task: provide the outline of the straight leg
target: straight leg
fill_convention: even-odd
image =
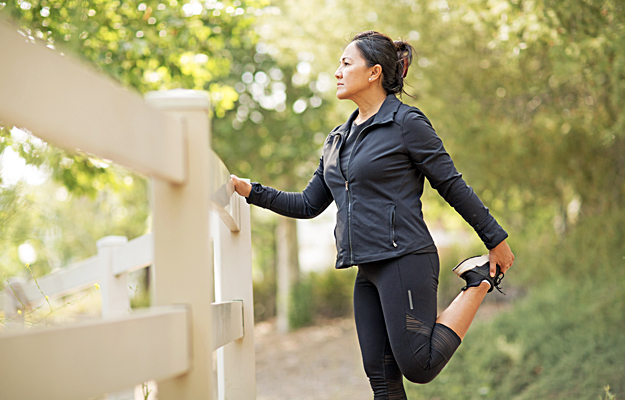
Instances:
[[[358,337],[365,371],[370,381],[375,400],[406,400],[406,395],[404,391],[402,374],[394,358],[388,338],[383,312],[378,291],[374,284],[368,280],[365,273],[359,269],[354,289],[354,311]]]

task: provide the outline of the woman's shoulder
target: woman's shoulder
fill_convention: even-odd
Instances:
[[[397,114],[397,119],[399,123],[403,124],[408,124],[412,126],[426,124],[430,127],[434,127],[431,122],[422,110],[414,106],[409,105],[402,102],[399,108],[399,112]]]

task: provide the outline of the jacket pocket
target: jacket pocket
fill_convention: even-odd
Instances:
[[[389,224],[390,229],[389,232],[390,233],[389,238],[390,242],[393,247],[397,248],[399,246],[396,244],[395,235],[395,231],[396,209],[396,205],[392,204],[390,209]]]

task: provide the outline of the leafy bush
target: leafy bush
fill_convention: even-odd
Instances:
[[[623,333],[625,329],[625,293],[622,289],[625,285],[625,219],[623,213],[615,213],[607,217],[588,219],[572,230],[563,238],[555,238],[534,249],[533,255],[526,251],[522,263],[517,262],[516,268],[530,270],[535,278],[535,285],[527,297],[517,302],[511,311],[501,314],[491,321],[477,324],[471,328],[463,343],[446,368],[431,384],[423,386],[409,385],[408,389],[413,399],[504,399],[519,400],[542,399],[582,399],[621,398],[625,392],[625,344]]]
[[[313,298],[312,293],[312,284],[310,280],[302,280],[292,288],[289,312],[289,324],[292,330],[309,325],[313,322],[313,317],[314,309],[312,301]]]
[[[350,268],[338,270],[333,269],[319,273],[311,273],[309,278],[312,285],[312,302],[315,315],[324,318],[331,318],[344,317],[352,315],[353,301],[353,288],[355,279],[357,272],[357,268]]]
[[[293,290],[291,297],[291,306],[289,314],[290,326],[294,329],[312,324],[317,318],[336,318],[349,316],[352,312],[352,296],[353,286],[357,269],[352,268],[345,270],[336,270],[332,269],[321,272],[313,272],[303,277]]]

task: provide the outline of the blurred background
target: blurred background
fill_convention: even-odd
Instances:
[[[460,171],[506,230],[517,261],[503,283],[507,296],[488,296],[485,307],[493,312],[473,326],[453,361],[433,383],[425,386],[408,385],[410,399],[625,399],[625,112],[621,110],[625,96],[625,4],[618,0],[396,0],[324,0],[316,2],[301,0],[160,0],[0,0],[0,18],[10,20],[25,34],[55,50],[78,58],[136,92],[182,88],[209,91],[212,100],[212,145],[232,173],[284,190],[301,191],[316,168],[326,134],[351,114],[355,104],[334,99],[335,73],[342,50],[356,32],[372,29],[410,41],[418,53],[408,74],[405,102],[421,109],[433,123]],[[95,241],[107,235],[139,236],[150,231],[149,182],[143,177],[81,152],[67,153],[40,141],[33,132],[0,123],[0,264],[3,288],[11,277],[41,276],[96,253]],[[355,269],[334,271],[333,208],[314,220],[296,222],[252,207],[255,318],[287,331],[351,316],[351,293]],[[487,252],[475,233],[431,188],[424,195],[424,214],[441,254],[440,306],[445,308],[463,284],[449,270],[462,259]],[[132,307],[149,306],[149,275],[142,270],[131,276]],[[88,313],[98,301],[96,294],[73,305],[75,312]],[[72,319],[71,314],[60,313],[49,318]]]

